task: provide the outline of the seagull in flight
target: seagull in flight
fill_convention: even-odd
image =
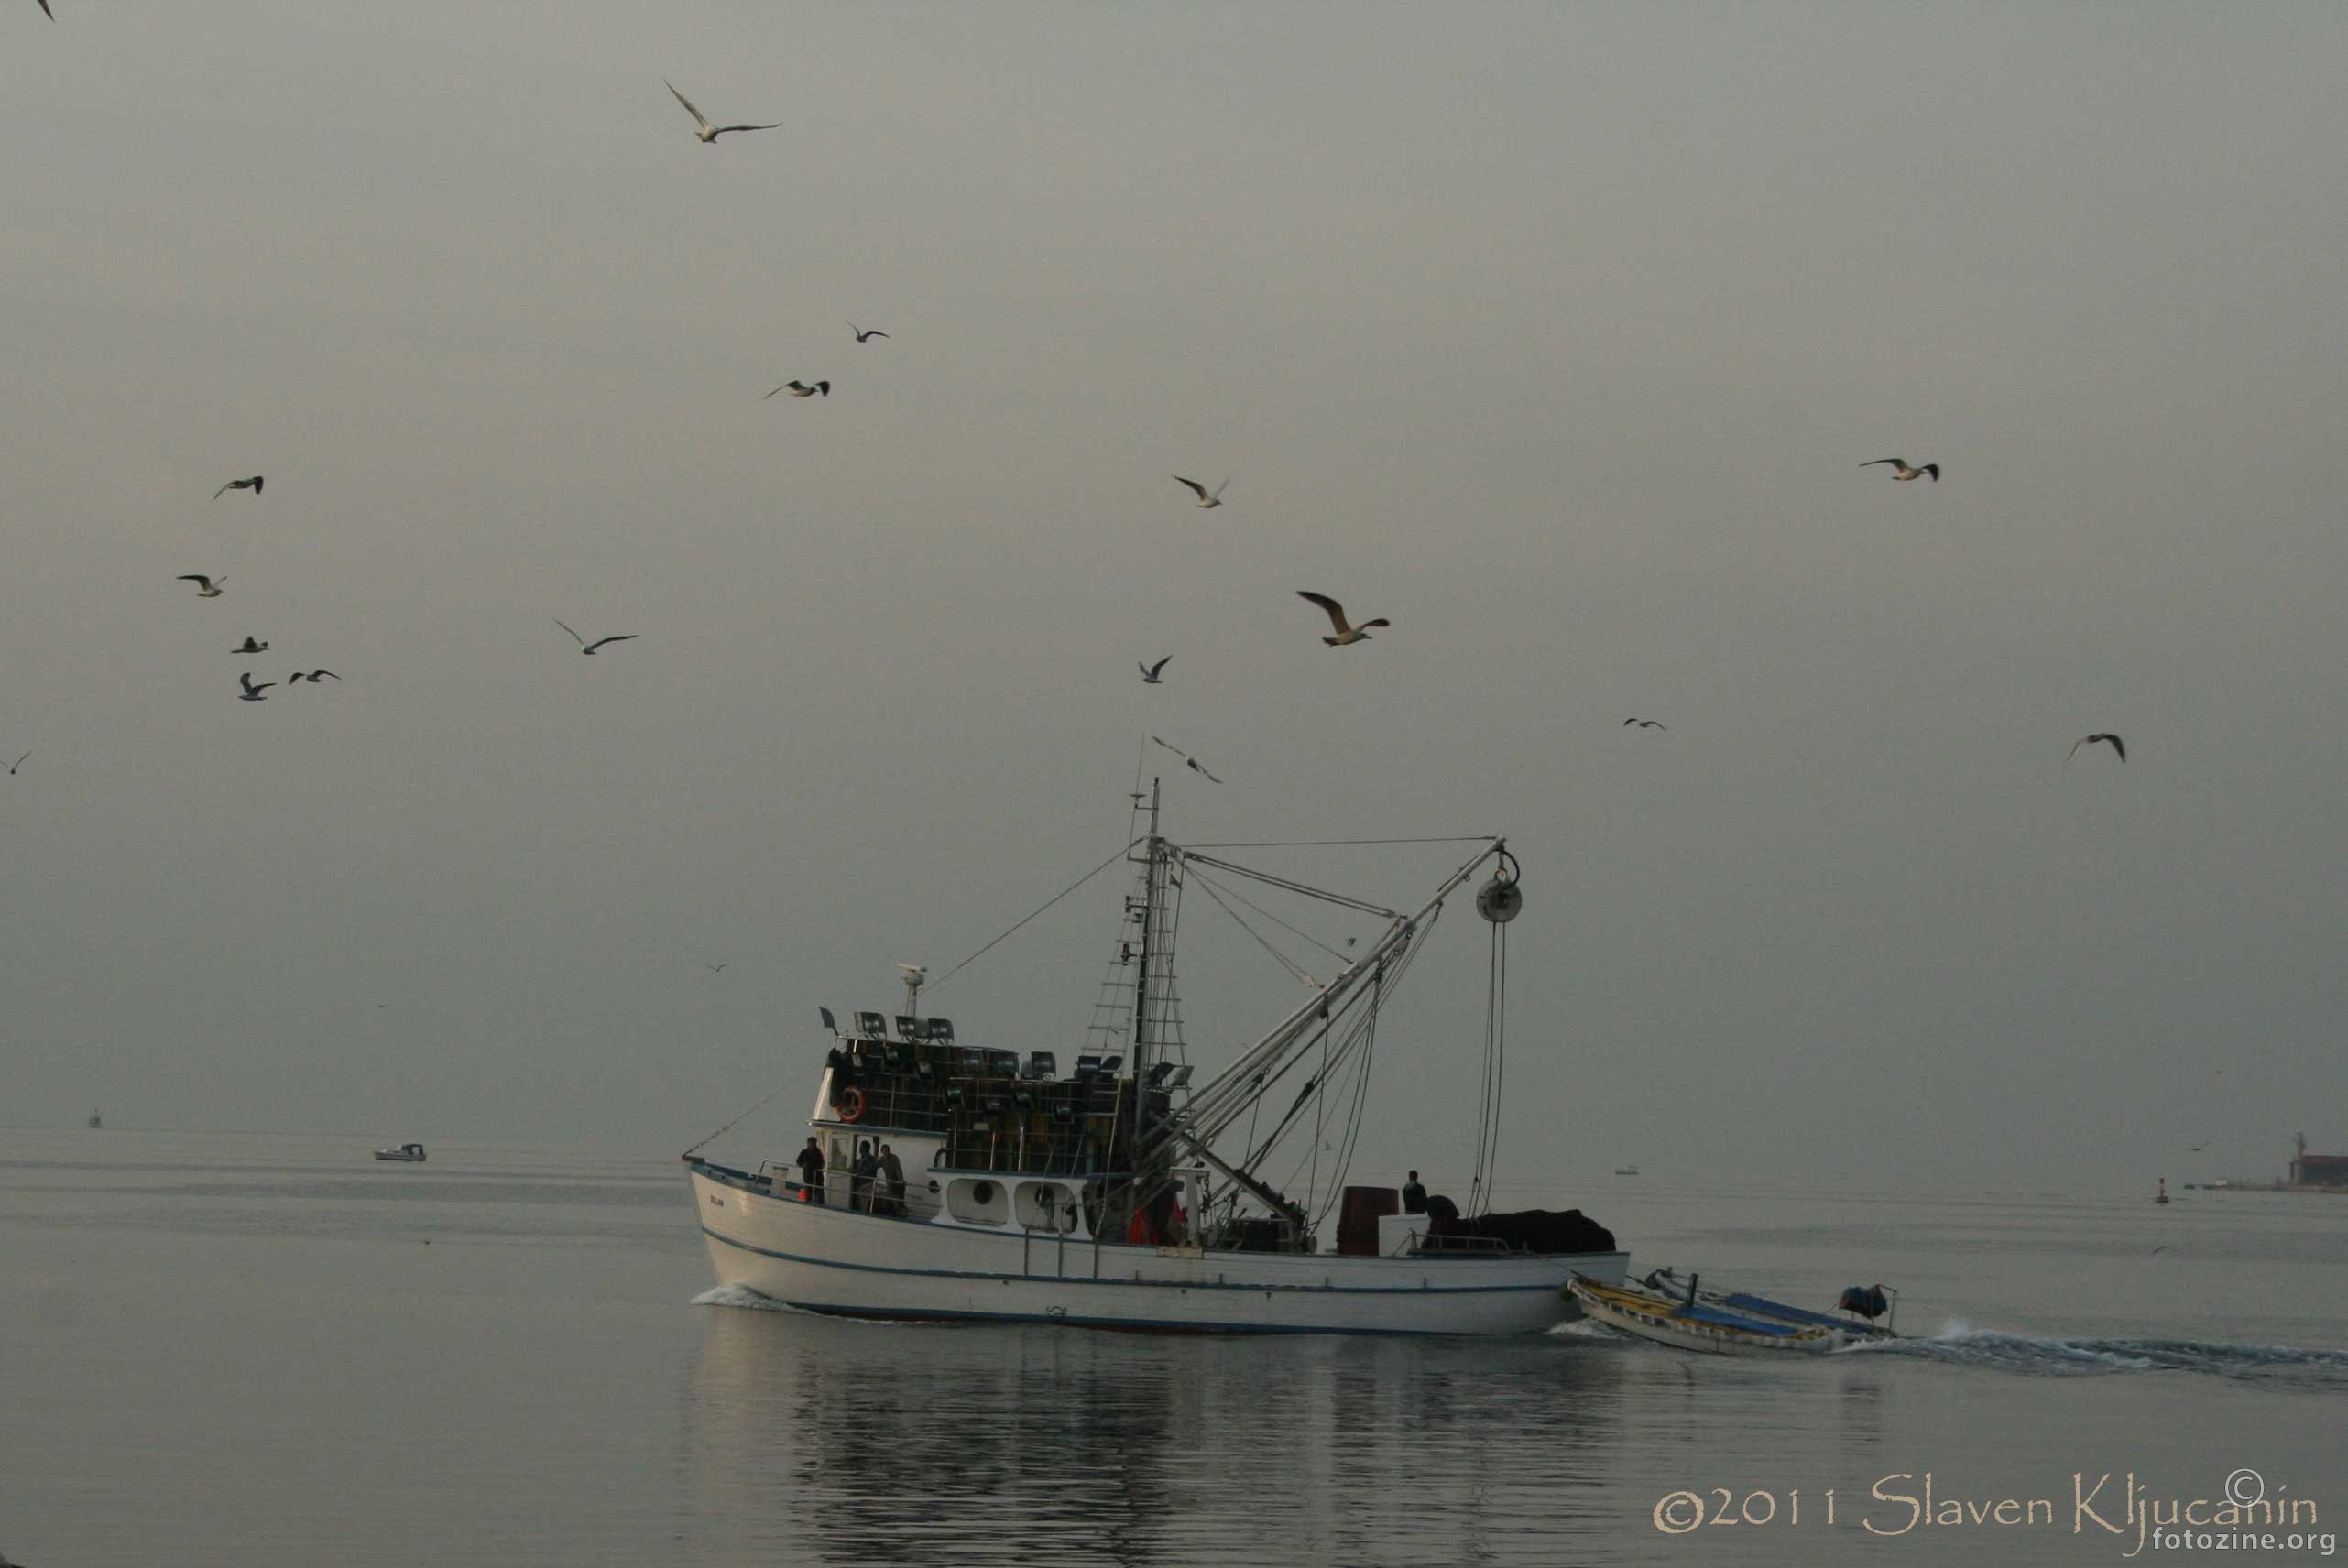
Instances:
[[[888,338],[890,334],[877,329],[858,329],[853,321],[848,321],[857,343],[864,343],[876,337]]]
[[[221,596],[226,580],[224,574],[217,579],[200,574],[183,574],[175,580],[193,582],[198,584],[198,597],[208,598]]]
[[[1154,664],[1139,664],[1143,683],[1153,684],[1162,683],[1161,675],[1162,670],[1170,660],[1171,655],[1162,659]]]
[[[334,672],[324,669],[321,669],[313,672],[294,671],[289,678],[289,681],[295,682],[307,681],[314,685],[324,678],[332,678],[340,681],[343,678]]]
[[[714,974],[722,972],[727,965],[725,962],[713,965],[705,964],[704,967]]]
[[[2204,1143],[2190,1146],[2190,1152],[2201,1152],[2211,1147],[2214,1140],[2205,1140]]]
[[[215,492],[215,500],[230,490],[251,490],[257,496],[262,493],[266,476],[256,475],[251,478],[229,481]]]
[[[803,398],[819,394],[827,397],[830,388],[829,380],[820,380],[812,385],[797,380],[793,380],[773,389],[761,399],[766,400],[786,390],[792,392],[794,397]]]
[[[1307,591],[1297,591],[1299,596],[1319,606],[1329,615],[1337,635],[1324,637],[1322,641],[1330,646],[1341,646],[1370,639],[1368,628],[1391,626],[1391,622],[1384,618],[1371,619],[1357,626],[1349,624],[1342,605],[1337,601],[1326,595]]]
[[[1937,484],[1940,477],[1940,466],[1936,463],[1912,467],[1902,458],[1893,457],[1862,463],[1861,467],[1881,464],[1890,464],[1895,467],[1895,481],[1912,481],[1928,474]]]
[[[243,689],[239,699],[250,702],[265,701],[264,692],[279,683],[274,681],[256,683],[253,680],[251,672],[240,672],[239,680]]]
[[[613,642],[633,639],[641,634],[624,634],[603,637],[591,644],[558,618],[554,622],[581,644],[583,653],[592,655],[600,648]]]
[[[232,651],[240,654],[251,654],[268,650],[271,645],[267,642],[257,641],[252,636],[248,635],[242,645]]]
[[[1201,508],[1213,508],[1221,506],[1220,496],[1230,482],[1229,477],[1210,494],[1197,482],[1179,476],[1174,476],[1176,481],[1191,489],[1198,497],[1196,505]]]
[[[1633,717],[1624,719],[1623,727],[1636,726],[1667,731],[1667,726],[1657,721]]]
[[[1214,775],[1194,757],[1160,737],[1152,735],[1152,742],[1184,758],[1186,766],[1209,780],[1219,784],[1222,780]]]
[[[2127,759],[2124,740],[2117,734],[2104,733],[2095,733],[2088,735],[2075,743],[2070,757],[2074,757],[2079,749],[2087,745],[2099,742],[2109,743],[2123,763]]]
[[[782,123],[769,125],[746,125],[713,127],[698,109],[664,78],[664,83],[680,103],[693,118],[696,124],[696,136],[704,145],[713,144],[719,136],[735,132],[776,128],[780,128]]]
[[[11,776],[15,776],[23,762],[29,757],[31,752],[27,751],[8,767],[7,772]]]

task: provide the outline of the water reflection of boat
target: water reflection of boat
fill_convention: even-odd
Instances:
[[[678,1365],[671,1468],[687,1530],[679,1558],[733,1563],[783,1560],[819,1568],[1014,1568],[1038,1561],[1039,1541],[1081,1542],[1083,1552],[1043,1553],[1140,1568],[1263,1563],[1514,1561],[1483,1545],[1565,1542],[1567,1561],[1620,1532],[1616,1494],[1657,1433],[1624,1431],[1627,1391],[1655,1374],[1634,1357],[1592,1354],[1572,1335],[1484,1343],[1368,1336],[1315,1340],[1069,1334],[1017,1323],[967,1331],[857,1323],[771,1308],[704,1312],[699,1345]],[[988,1439],[934,1451],[901,1449],[896,1433],[978,1434]],[[1281,1455],[1278,1508],[1233,1506],[1261,1492],[1266,1453]]]
[[[427,1158],[424,1146],[416,1142],[409,1142],[393,1149],[385,1149],[375,1150],[374,1157],[377,1160],[404,1162],[424,1162]]]
[[[1328,892],[1171,843],[1158,834],[1155,794],[1124,856],[1138,867],[1116,961],[1131,971],[1129,1005],[1108,1037],[1124,1050],[1080,1055],[1064,1077],[1054,1054],[960,1045],[949,1020],[917,1016],[923,969],[907,964],[905,1014],[857,1013],[849,1029],[821,1009],[834,1040],[808,1124],[825,1160],[821,1181],[803,1186],[780,1160],[741,1170],[685,1154],[703,1231],[720,1281],[808,1309],[856,1316],[1003,1319],[1156,1329],[1498,1334],[1539,1332],[1576,1314],[1562,1287],[1572,1273],[1620,1282],[1628,1261],[1611,1234],[1576,1211],[1446,1217],[1403,1214],[1395,1189],[1343,1187],[1298,1203],[1266,1181],[1265,1160],[1296,1127],[1349,1149],[1361,1113],[1378,1016],[1450,898],[1489,867],[1475,901],[1499,944],[1521,905],[1514,861],[1501,840],[1488,839],[1412,913]],[[1283,956],[1313,995],[1208,1082],[1192,1088],[1172,978],[1182,889],[1194,881],[1264,946],[1280,951],[1230,906],[1236,900],[1301,937],[1301,928],[1218,889],[1228,876],[1383,919],[1357,957],[1316,942],[1340,967],[1324,983]],[[1495,977],[1485,1034],[1487,1105],[1494,1105],[1504,994]],[[888,1142],[911,1177],[895,1182],[856,1167],[862,1141]],[[1321,1251],[1317,1233],[1343,1203],[1335,1252]],[[1265,1102],[1271,1134],[1256,1142],[1253,1116]],[[1218,1149],[1226,1132],[1250,1139],[1246,1149]]]

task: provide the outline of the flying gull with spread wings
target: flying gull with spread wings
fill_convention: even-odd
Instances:
[[[1940,465],[1935,463],[1911,467],[1902,458],[1892,457],[1862,463],[1860,467],[1886,464],[1895,467],[1895,481],[1912,481],[1928,474],[1937,484],[1940,477]]]
[[[848,321],[857,343],[864,343],[876,337],[888,338],[891,334],[877,329],[858,329],[853,321]]]
[[[622,634],[603,637],[591,644],[573,629],[556,618],[555,623],[581,644],[583,653],[592,655],[600,648],[611,643],[625,640],[631,640],[641,634]]]
[[[1221,506],[1221,495],[1230,481],[1229,477],[1210,494],[1204,486],[1197,482],[1180,476],[1174,476],[1176,481],[1192,490],[1198,497],[1196,504],[1200,508],[1213,508]]]
[[[2095,743],[2108,743],[2124,764],[2126,759],[2124,742],[2119,735],[2109,733],[2097,733],[2090,735],[2076,742],[2069,756],[2075,757],[2077,751],[2085,746]]]
[[[663,78],[664,83],[696,122],[696,136],[704,145],[713,144],[719,136],[737,132],[780,128],[782,123],[769,125],[742,125],[714,127],[695,106]]]
[[[215,493],[215,500],[230,490],[250,490],[257,495],[262,494],[266,476],[256,475],[246,479],[232,480],[223,485]]]
[[[1623,727],[1634,726],[1664,730],[1667,730],[1667,726],[1656,721],[1633,717],[1624,719]]]
[[[1322,641],[1330,646],[1342,646],[1369,639],[1369,627],[1389,627],[1392,622],[1382,617],[1365,621],[1357,626],[1350,624],[1341,604],[1332,597],[1308,591],[1297,591],[1299,596],[1321,607],[1328,615],[1335,628],[1336,635],[1323,637]]]
[[[1161,672],[1170,660],[1170,655],[1153,664],[1139,663],[1143,683],[1155,684],[1162,683]]]
[[[797,397],[805,397],[820,394],[827,398],[830,388],[829,380],[820,380],[811,385],[796,379],[775,388],[764,396],[763,401],[787,390]]]
[[[175,580],[191,582],[198,584],[198,596],[207,598],[221,596],[226,580],[224,574],[217,578],[198,574],[183,574]]]
[[[1187,767],[1210,781],[1219,784],[1222,780],[1207,768],[1202,763],[1181,749],[1155,735],[1151,735],[1152,742],[1182,757]]]
[[[243,689],[240,694],[240,700],[254,702],[265,701],[264,692],[279,683],[274,681],[255,683],[250,671],[240,672],[239,680]]]

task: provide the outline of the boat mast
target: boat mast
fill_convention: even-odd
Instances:
[[[1150,1060],[1150,1002],[1156,946],[1163,923],[1162,919],[1167,848],[1159,834],[1160,781],[1153,777],[1150,801],[1140,938],[1134,988],[1133,1019],[1130,1049],[1131,1078],[1136,1085],[1134,1117],[1129,1132],[1129,1148],[1138,1150],[1141,1141],[1144,1098],[1141,1086],[1146,1083]]]

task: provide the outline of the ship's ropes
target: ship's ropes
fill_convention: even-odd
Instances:
[[[1484,1213],[1490,1206],[1501,1140],[1505,1048],[1507,923],[1495,920],[1490,924],[1491,948],[1488,967],[1487,1011],[1479,1125],[1467,1213],[1471,1216]]]
[[[933,995],[937,988],[995,947],[1129,854],[1141,840],[1137,838],[1128,843],[1106,859],[954,966],[937,979],[928,983],[928,988]]]

